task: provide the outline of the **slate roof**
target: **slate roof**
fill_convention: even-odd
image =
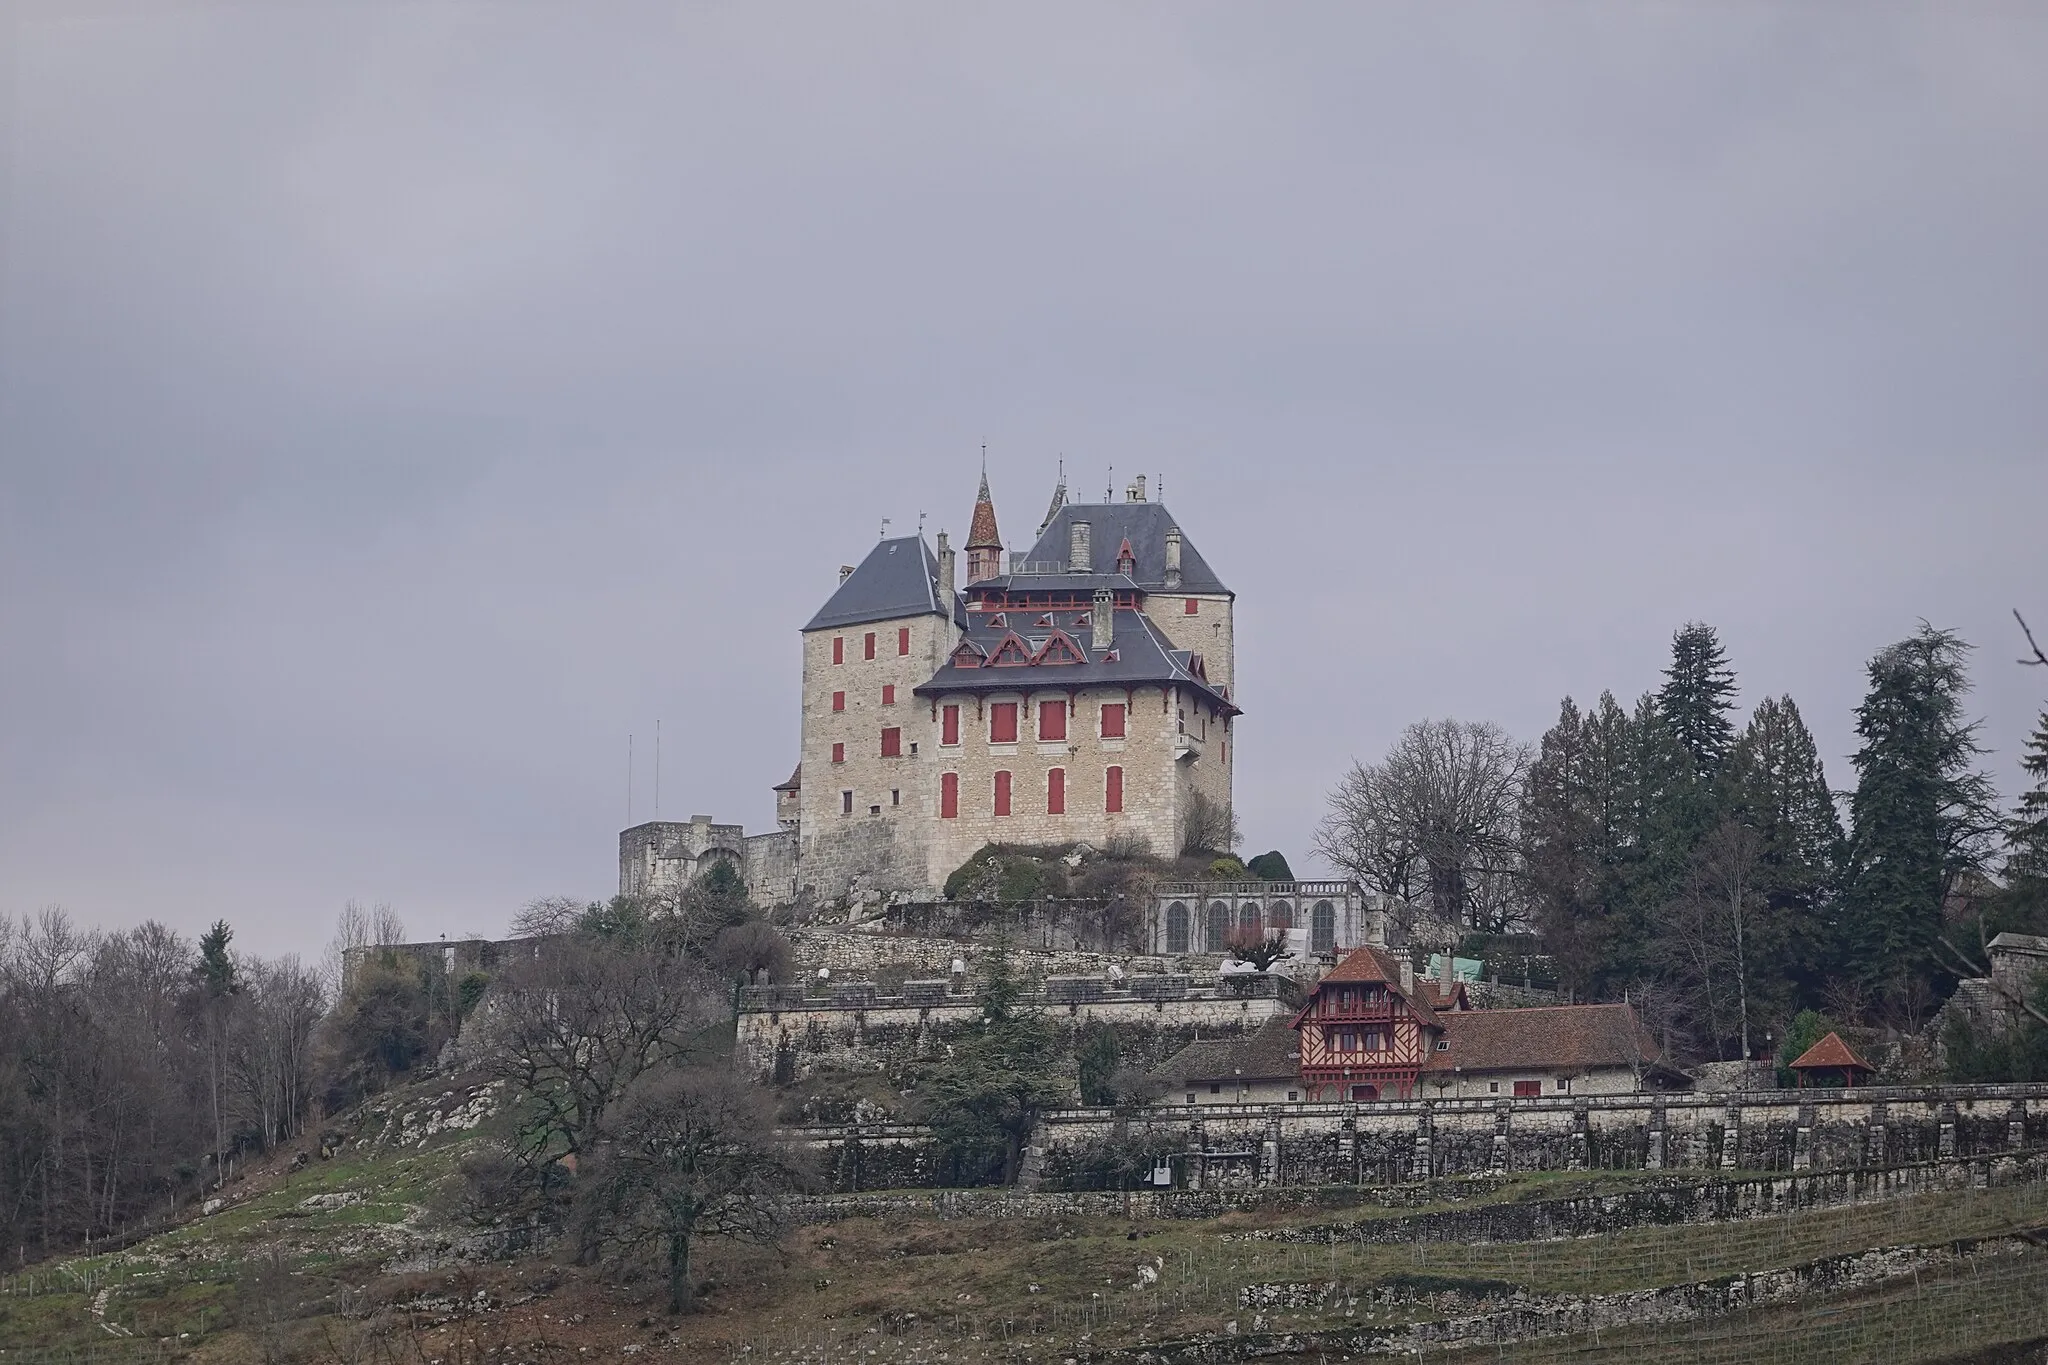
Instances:
[[[1836,1032],[1830,1032],[1788,1065],[1792,1069],[1819,1068],[1824,1069],[1854,1068],[1870,1071],[1876,1070],[1854,1052]]]
[[[1232,1039],[1200,1040],[1187,1044],[1155,1068],[1153,1076],[1171,1081],[1192,1083],[1234,1079],[1257,1080],[1299,1077],[1299,1036],[1282,1019],[1272,1019],[1252,1035]]]
[[[926,614],[942,614],[937,591],[938,561],[920,536],[880,540],[803,629],[809,631]]]
[[[1092,647],[1091,611],[1067,608],[1057,610],[1013,609],[1003,612],[974,611],[966,614],[966,628],[955,654],[925,683],[914,689],[917,696],[935,696],[943,693],[1020,691],[1037,688],[1128,687],[1151,685],[1184,686],[1205,694],[1218,710],[1234,716],[1239,710],[1197,671],[1192,653],[1174,648],[1142,612],[1129,608],[1115,609],[1111,650],[1099,652]],[[1005,641],[1015,635],[1035,661],[1051,647],[1056,655],[1055,634],[1082,657],[1076,662],[1040,662],[962,667],[954,661],[969,646],[983,658],[995,658]],[[1098,584],[1114,581],[1106,577],[1089,580]]]
[[[1090,523],[1091,561],[1098,569],[1113,570],[1120,545],[1129,540],[1135,561],[1134,579],[1148,592],[1164,591],[1166,530],[1178,524],[1162,502],[1125,502],[1094,504],[1069,503],[1058,509],[1025,559],[1035,563],[1066,563],[1070,546],[1070,524],[1077,520]],[[1182,580],[1176,591],[1221,594],[1229,593],[1182,528]]]
[[[1437,1018],[1451,1046],[1445,1051],[1430,1051],[1423,1067],[1424,1072],[1562,1070],[1657,1065],[1658,1053],[1629,1004],[1616,1003],[1446,1013]]]

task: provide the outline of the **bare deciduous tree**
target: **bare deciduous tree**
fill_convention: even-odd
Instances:
[[[1373,889],[1406,900],[1427,899],[1436,914],[1476,929],[1505,929],[1520,916],[1517,814],[1530,751],[1492,723],[1443,720],[1411,723],[1379,765],[1356,763],[1333,792],[1313,844],[1320,855]]]
[[[1183,819],[1180,845],[1182,854],[1228,853],[1237,846],[1241,838],[1237,817],[1230,808],[1216,801],[1204,792],[1197,790],[1191,793]]]
[[[813,1183],[805,1155],[776,1138],[771,1104],[764,1093],[740,1081],[724,1068],[664,1068],[642,1075],[600,1126],[603,1138],[579,1183],[577,1207],[585,1241],[609,1246],[628,1258],[651,1250],[665,1269],[670,1313],[686,1312],[695,1302],[689,1275],[693,1242],[707,1235],[772,1245],[784,1231],[783,1197]]]

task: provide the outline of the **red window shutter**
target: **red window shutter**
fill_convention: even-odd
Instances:
[[[1540,1081],[1514,1081],[1513,1086],[1514,1096],[1520,1098],[1536,1097],[1540,1095]]]
[[[1012,774],[1008,771],[999,770],[994,775],[994,815],[999,816],[1008,816],[1011,812],[1011,798]]]
[[[1126,714],[1126,705],[1119,703],[1107,703],[1102,706],[1100,734],[1102,738],[1125,738]]]
[[[1018,737],[1018,704],[1013,702],[993,703],[989,708],[990,720],[990,742],[998,744],[1015,744]]]
[[[895,704],[895,684],[884,684],[881,690],[881,703],[886,706]]]
[[[882,757],[899,757],[901,753],[901,730],[897,727],[886,727],[881,732],[881,744],[880,753]]]
[[[950,704],[942,707],[942,745],[956,745],[960,743],[960,707],[956,704]]]
[[[908,627],[903,627],[898,629],[898,650],[899,656],[907,656],[910,651],[910,631]]]
[[[1058,741],[1067,739],[1067,721],[1066,705],[1065,701],[1047,701],[1041,703],[1039,709],[1039,739],[1043,741]]]
[[[942,775],[941,782],[940,817],[947,819],[958,818],[958,800],[959,778],[956,772],[947,772]]]
[[[845,747],[843,743],[834,743],[832,747],[832,762],[838,764],[843,763],[845,759],[844,751]]]
[[[840,712],[845,710],[845,691],[835,691],[832,695],[832,711]]]
[[[1189,598],[1184,600],[1184,615],[1197,615],[1199,611],[1199,604],[1197,599]]]
[[[832,663],[836,665],[843,664],[844,658],[844,638],[835,636],[832,641]]]
[[[876,637],[874,632],[867,632],[864,638],[864,650],[866,659],[873,659],[876,655]]]
[[[1109,766],[1106,773],[1105,809],[1107,813],[1120,813],[1123,809],[1123,769],[1119,766]]]
[[[1047,808],[1049,814],[1064,814],[1065,804],[1065,769],[1053,768],[1048,771],[1047,794]]]

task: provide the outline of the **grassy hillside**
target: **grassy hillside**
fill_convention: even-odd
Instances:
[[[550,1247],[519,1246],[519,1230],[479,1230],[462,1219],[456,1164],[463,1147],[504,1120],[488,1087],[432,1081],[381,1100],[327,1131],[346,1139],[332,1159],[289,1150],[229,1188],[223,1208],[127,1249],[0,1279],[0,1362],[125,1361],[545,1362],[646,1355],[682,1360],[922,1362],[1235,1359],[1268,1352],[1331,1360],[1387,1350],[1393,1335],[1461,1321],[1574,1333],[1485,1345],[1485,1358],[1544,1360],[1568,1354],[1646,1359],[1933,1359],[2048,1335],[2048,1256],[2032,1230],[2048,1223],[2048,1186],[1992,1187],[1745,1222],[1631,1228],[1595,1239],[1483,1245],[1347,1240],[1346,1229],[1367,1218],[1401,1228],[1438,1207],[1616,1191],[1669,1176],[1561,1173],[1438,1183],[1407,1198],[1342,1211],[1259,1210],[1203,1221],[1062,1217],[940,1218],[928,1212],[838,1218],[799,1228],[780,1251],[707,1246],[707,1311],[677,1320],[660,1313],[657,1283],[617,1267],[574,1268]],[[1660,1291],[1720,1300],[1787,1267],[1817,1267],[1818,1294],[1646,1328],[1601,1326],[1603,1316]],[[1424,1358],[1457,1358],[1424,1342]]]

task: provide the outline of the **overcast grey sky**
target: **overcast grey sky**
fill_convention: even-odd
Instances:
[[[1061,452],[1083,493],[1146,471],[1239,600],[1240,806],[1249,845],[1301,857],[1327,788],[1419,717],[1491,718],[1533,741],[1561,698],[1652,687],[1681,622],[1719,626],[1749,702],[1791,692],[1844,787],[1866,657],[1927,618],[1978,643],[1976,704],[2003,791],[2048,682],[2015,666],[2014,606],[2048,627],[2048,5],[1194,5],[19,3],[0,20],[0,913],[59,903],[95,923],[231,921],[251,950],[317,950],[344,899],[389,900],[418,936],[493,931],[529,896],[613,890],[629,731],[642,737],[637,817],[651,813],[647,737],[664,721],[664,811],[772,825],[771,787],[795,761],[798,628],[888,519],[964,533],[983,441],[1005,536],[1020,549],[1043,512]]]

